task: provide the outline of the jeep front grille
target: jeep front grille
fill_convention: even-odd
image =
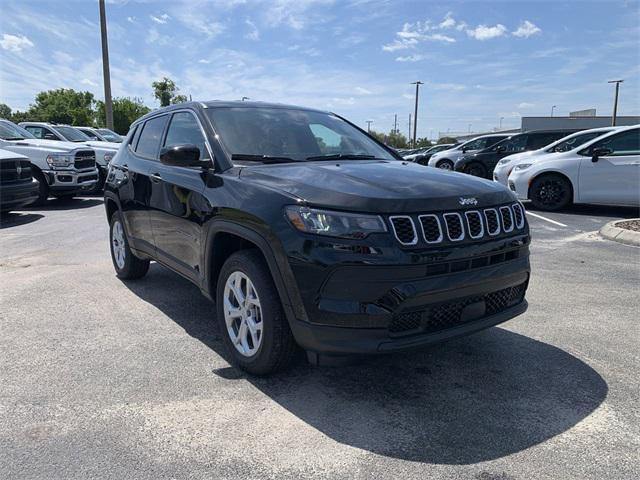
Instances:
[[[470,210],[463,212],[447,212],[436,214],[416,214],[417,224],[412,215],[397,215],[389,217],[393,232],[397,240],[404,246],[416,246],[423,242],[428,245],[439,244],[445,242],[455,242],[481,240],[521,230],[525,227],[525,217],[523,207],[518,203],[479,210]]]

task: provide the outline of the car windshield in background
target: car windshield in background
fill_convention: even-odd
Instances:
[[[91,140],[91,138],[76,128],[63,126],[56,126],[56,130],[67,140],[73,142],[80,142],[87,141]]]
[[[589,141],[607,133],[606,131],[602,131],[598,132],[590,132],[575,136],[562,142],[558,144],[549,151],[551,152],[564,152],[572,150]]]
[[[100,129],[96,130],[108,141],[111,142],[120,143],[123,141],[123,137],[116,133],[108,129]]]
[[[31,139],[35,138],[31,133],[21,127],[9,122],[2,121],[0,124],[0,138],[7,140],[16,140]]]
[[[294,161],[312,161],[326,159],[353,160],[374,158],[394,160],[392,155],[366,135],[343,120],[331,114],[297,109],[248,107],[208,108],[207,113],[221,141],[234,160],[247,161],[281,162]]]

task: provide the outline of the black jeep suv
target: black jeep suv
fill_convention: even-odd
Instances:
[[[266,374],[286,366],[300,345],[314,363],[334,361],[336,356],[386,352],[415,347],[481,330],[512,318],[526,310],[525,293],[529,279],[529,230],[522,207],[504,186],[469,176],[424,167],[402,160],[392,151],[338,115],[316,110],[263,103],[219,102],[187,103],[159,109],[137,120],[110,166],[105,193],[112,258],[117,275],[125,280],[144,276],[152,258],[192,281],[216,304],[216,315],[225,343],[235,363],[253,374]]]

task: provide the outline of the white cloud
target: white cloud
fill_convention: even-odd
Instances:
[[[246,18],[245,23],[249,28],[249,32],[245,35],[245,38],[256,41],[260,39],[260,33],[257,27],[254,22]]]
[[[58,62],[67,64],[72,62],[73,61],[73,57],[69,54],[65,52],[59,51],[55,51],[53,54],[53,58]]]
[[[455,43],[456,41],[455,39],[449,36],[441,34],[433,34],[431,35],[427,35],[424,37],[428,40],[441,41],[449,43]]]
[[[513,31],[512,34],[513,35],[520,38],[527,38],[540,32],[541,32],[541,29],[531,22],[526,20],[521,23],[517,30]]]
[[[166,24],[169,19],[171,18],[168,14],[164,13],[162,15],[158,16],[150,15],[150,18],[155,22],[159,24]]]
[[[95,82],[87,78],[84,78],[80,83],[84,85],[86,85],[94,87],[98,87],[98,84]]]
[[[425,57],[424,55],[416,54],[412,55],[406,56],[400,56],[395,58],[395,61],[400,62],[417,62],[424,59]]]
[[[373,92],[365,88],[358,86],[354,88],[356,92],[357,93],[361,95],[371,95]]]
[[[392,52],[405,49],[414,48],[419,42],[432,41],[450,43],[456,42],[455,38],[439,33],[432,33],[443,28],[451,28],[441,26],[447,22],[447,18],[439,25],[435,26],[428,20],[424,22],[405,23],[401,31],[396,32],[396,39],[392,42],[382,46],[383,51]]]
[[[517,105],[518,110],[519,109],[529,109],[535,107],[535,104],[524,102],[521,103]]]
[[[452,28],[456,26],[456,22],[452,16],[451,12],[449,12],[445,17],[445,18],[438,26],[442,29],[447,29]]]
[[[198,59],[198,63],[203,64],[209,64],[211,63],[210,60],[204,59],[200,59],[199,61]]]
[[[18,53],[26,48],[30,48],[34,46],[33,42],[26,37],[22,35],[18,36],[9,34],[2,34],[2,40],[0,40],[0,45],[3,49],[14,52]]]
[[[476,39],[482,41],[499,37],[503,36],[507,32],[507,28],[503,24],[499,24],[492,26],[478,25],[475,29],[471,29],[467,30],[467,34],[471,37]]]
[[[135,17],[129,16],[128,15],[127,20],[130,23],[136,23]]]

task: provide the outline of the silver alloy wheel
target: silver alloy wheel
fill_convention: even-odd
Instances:
[[[122,270],[125,266],[125,261],[126,255],[125,246],[124,231],[121,222],[118,220],[116,220],[113,225],[112,232],[112,246],[114,258],[118,269]]]
[[[448,170],[452,170],[452,166],[450,162],[444,161],[440,163],[439,163],[437,167],[441,169]]]
[[[223,308],[228,334],[236,350],[245,357],[251,357],[257,352],[261,344],[263,335],[263,325],[260,301],[255,288],[248,276],[242,272],[236,271],[229,275],[225,284],[223,298]]]

